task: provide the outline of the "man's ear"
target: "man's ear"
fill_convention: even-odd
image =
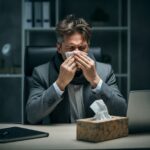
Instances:
[[[56,47],[57,45],[57,49],[58,53],[61,53],[61,44],[59,43],[57,43]]]

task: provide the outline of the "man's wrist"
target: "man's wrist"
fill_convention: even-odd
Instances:
[[[102,90],[101,89],[103,82],[101,78],[100,78],[99,82],[96,87],[97,88],[92,88],[92,90],[94,93],[98,93]]]
[[[64,91],[66,86],[65,86],[63,82],[61,82],[58,78],[56,81],[57,86],[59,87],[61,91]]]
[[[64,92],[65,91],[61,91],[61,90],[58,86],[56,82],[54,82],[53,85],[55,90],[57,94],[57,95],[62,96],[62,95]]]
[[[92,88],[96,88],[100,80],[101,80],[99,76],[97,74],[97,76],[91,83]]]

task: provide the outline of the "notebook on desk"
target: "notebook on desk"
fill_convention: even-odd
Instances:
[[[138,90],[136,91],[131,91],[129,95],[128,106],[127,115],[129,119],[129,132],[150,132],[150,90]]]
[[[24,140],[37,138],[48,137],[49,135],[49,133],[38,131],[24,128],[18,127],[9,127],[11,128],[6,128],[0,129],[0,143],[4,143],[18,141]]]

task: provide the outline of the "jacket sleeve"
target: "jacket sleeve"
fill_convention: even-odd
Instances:
[[[105,82],[103,81],[100,91],[95,93],[97,98],[102,98],[104,101],[108,109],[109,113],[109,114],[113,115],[122,116],[126,116],[127,107],[127,103],[126,101],[120,92],[116,83],[116,78],[114,73],[113,72],[111,65],[108,65],[108,70],[107,70],[108,72],[107,77]]]
[[[46,89],[46,85],[45,87],[43,80],[42,82],[42,75],[40,75],[39,71],[35,70],[37,69],[35,68],[32,75],[32,79],[30,85],[30,92],[28,100],[26,107],[27,115],[27,119],[31,124],[35,124],[40,121],[54,110],[55,107],[59,104],[62,99],[62,97],[58,96],[58,95],[55,90],[53,85]]]

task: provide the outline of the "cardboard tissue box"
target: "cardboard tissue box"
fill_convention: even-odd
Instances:
[[[92,142],[99,142],[114,139],[122,137],[128,136],[128,118],[126,117],[112,116],[112,118],[108,120],[96,120],[92,118],[82,119],[77,120],[77,140],[80,140]]]
[[[81,119],[77,120],[77,140],[80,140],[92,142],[99,142],[113,139],[123,137],[128,136],[128,119],[127,117],[113,116],[109,116],[107,108],[103,100],[97,100],[89,107],[95,112],[95,116],[92,118]]]

